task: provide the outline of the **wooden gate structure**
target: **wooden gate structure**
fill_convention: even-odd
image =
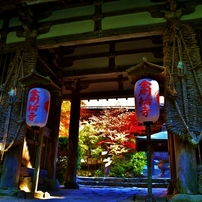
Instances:
[[[183,24],[190,26],[193,42],[198,48],[197,58],[201,56],[202,49],[201,40],[202,36],[201,31],[202,24],[201,17],[202,1],[184,0],[147,0],[143,1],[123,0],[39,0],[41,1],[31,0],[8,1],[0,0],[0,139],[2,160],[1,179],[0,187],[6,188],[13,187],[18,187],[20,176],[30,170],[21,168],[27,166],[27,160],[22,155],[25,150],[29,151],[30,163],[34,170],[37,157],[36,150],[39,143],[38,134],[31,128],[27,127],[25,120],[25,109],[28,90],[33,87],[43,87],[49,90],[51,94],[51,104],[48,122],[44,130],[43,141],[41,145],[41,155],[40,166],[49,178],[54,178],[57,153],[57,147],[61,104],[62,100],[71,100],[71,115],[70,120],[68,157],[69,161],[67,169],[65,188],[78,188],[76,181],[76,159],[77,155],[80,103],[80,99],[91,99],[133,97],[133,84],[129,79],[126,70],[142,62],[143,58],[147,58],[147,61],[157,65],[165,66],[166,82],[160,81],[160,94],[170,98],[168,87],[174,91],[173,75],[174,71],[168,72],[172,63],[168,56],[173,54],[172,50],[165,49],[167,45],[173,46],[175,40],[168,43],[167,39],[174,35],[171,28],[177,18]],[[173,124],[169,124],[169,153],[171,169],[171,180],[175,189],[179,193],[192,194],[197,192],[189,189],[181,189],[178,183],[181,182],[178,166],[179,154],[178,142],[175,138],[178,133],[173,130]],[[201,158],[199,154],[196,159],[196,164],[201,164]],[[201,69],[201,64],[194,64],[193,68]],[[194,132],[198,137],[201,126]],[[166,113],[167,123],[172,119]],[[200,147],[191,151],[197,151],[200,155]],[[175,27],[176,33],[180,31],[180,27]],[[148,75],[152,74],[152,67],[148,71]],[[23,151],[23,146],[26,141],[27,147]],[[191,139],[184,139],[190,143]],[[198,187],[195,182],[194,189]],[[189,187],[189,182],[184,186]],[[201,86],[199,78],[198,86]],[[176,57],[180,56],[179,51]]]

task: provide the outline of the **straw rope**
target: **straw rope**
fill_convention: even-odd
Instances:
[[[200,55],[199,47],[197,46],[197,42],[195,38],[195,34],[193,30],[189,25],[183,24],[178,20],[171,20],[173,21],[168,21],[167,28],[163,38],[164,44],[164,66],[166,67],[165,76],[165,95],[166,99],[165,106],[165,113],[166,120],[167,130],[179,136],[184,140],[187,140],[196,147],[202,138],[202,91],[201,87],[202,81],[202,65]]]
[[[3,90],[1,91],[0,98],[0,138],[5,141],[5,146],[4,151],[6,151],[14,144],[18,144],[23,142],[26,130],[25,118],[26,104],[26,98],[29,90],[25,88],[18,80],[31,72],[31,70],[35,68],[37,59],[38,52],[35,46],[35,37],[32,36],[27,38],[24,50],[19,50],[17,51],[8,68],[8,72],[7,77],[5,83],[1,85]],[[13,89],[15,93],[13,97],[9,95],[10,90]],[[12,100],[12,102],[9,101]]]
[[[21,113],[22,97],[22,87],[18,82],[19,76],[23,68],[22,69],[23,62],[22,64],[23,56],[22,51],[18,51],[13,59],[10,63],[8,75],[5,82],[3,86],[4,88],[4,92],[3,90],[1,95],[0,120],[0,129],[1,141],[3,142],[3,146],[2,144],[3,149],[2,154],[10,148],[14,143],[19,134],[22,129],[22,124],[23,114]],[[12,90],[13,94],[11,96],[11,92]],[[8,146],[7,148],[5,147]]]

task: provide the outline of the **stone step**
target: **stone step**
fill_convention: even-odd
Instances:
[[[84,177],[81,176],[77,177],[77,183],[81,185],[98,186],[115,186],[132,187],[148,188],[147,178],[123,178],[105,177]],[[156,179],[152,179],[152,187],[155,188],[167,188],[170,179],[168,178],[154,178]]]

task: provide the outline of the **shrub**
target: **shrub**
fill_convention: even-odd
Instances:
[[[144,152],[134,152],[130,157],[129,164],[131,168],[131,169],[133,172],[134,176],[141,176],[142,174],[143,169],[147,162],[147,160],[146,153]]]
[[[67,156],[59,156],[57,162],[57,164],[56,177],[61,184],[63,184],[65,179],[66,170],[67,168],[66,169],[67,165]]]
[[[64,136],[60,136],[62,137],[59,137],[58,148],[58,150],[63,151],[67,150],[68,146],[68,137]]]
[[[57,165],[56,178],[60,181],[58,182],[63,183],[63,181],[65,178],[65,174],[66,172],[68,159],[67,156],[58,156]],[[59,137],[58,150],[64,151],[67,150],[68,146],[68,137]],[[81,160],[82,152],[80,146],[78,146],[78,151],[77,149],[78,154],[77,161],[77,169],[78,171],[81,167]]]
[[[79,144],[81,148],[82,155],[82,159],[87,162],[88,157],[89,158],[93,158],[98,159],[100,158],[100,154],[103,150],[101,147],[97,146],[98,141],[100,140],[100,136],[98,134],[94,129],[93,126],[88,123],[86,123],[81,126],[83,127],[80,127],[79,136]]]
[[[100,177],[104,176],[104,172],[103,169],[97,169],[99,170],[95,170],[94,175],[96,177]]]
[[[114,165],[113,163],[111,167],[110,165],[110,171],[109,176],[118,177],[124,177],[122,178],[126,177],[125,174],[125,170],[124,165],[121,161],[117,161]]]
[[[116,157],[116,156],[112,158],[112,163],[110,167],[110,171],[109,176],[118,177],[139,177],[142,175],[143,169],[146,164],[146,156],[145,152],[129,152],[131,153],[127,153],[122,156]]]

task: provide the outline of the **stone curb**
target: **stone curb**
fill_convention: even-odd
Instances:
[[[132,187],[137,187],[146,188],[148,183],[147,182],[147,178],[124,178],[106,177],[86,177],[80,176],[78,177],[77,178],[77,183],[81,185],[98,186],[113,186]],[[155,188],[167,188],[170,179],[168,178],[154,178],[156,179],[152,179],[152,187]]]

